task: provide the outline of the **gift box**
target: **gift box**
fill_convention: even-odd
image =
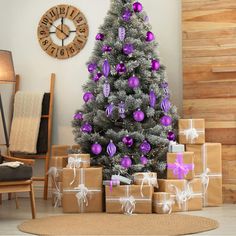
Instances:
[[[168,152],[173,153],[180,153],[185,152],[185,146],[182,144],[177,144],[176,142],[170,141],[169,145]]]
[[[106,212],[109,213],[122,213],[130,215],[134,213],[141,213],[145,214],[152,213],[152,200],[153,188],[152,186],[144,185],[142,190],[143,194],[143,197],[141,194],[139,185],[122,185],[113,188],[111,192],[110,189],[107,185],[106,188]]]
[[[62,182],[54,182],[53,180],[52,185],[52,205],[55,207],[53,208],[60,207],[62,206],[62,192],[63,194]]]
[[[129,185],[130,185],[132,181],[130,179],[123,176],[117,175],[112,175],[111,179],[114,180],[118,180],[122,183]]]
[[[182,153],[167,153],[167,179],[186,179],[190,180],[194,178],[194,153],[192,152],[186,152]]]
[[[90,154],[69,154],[68,157],[69,155],[68,161],[67,168],[89,168],[90,166]]]
[[[202,208],[202,185],[200,179],[194,179],[190,181],[184,180],[158,180],[159,186],[159,191],[162,192],[167,192],[171,194],[171,197],[174,201],[175,202],[172,207],[172,212],[186,211],[201,210]]]
[[[102,168],[98,167],[96,168],[74,168],[76,169],[64,168],[63,171],[63,196],[62,200],[63,206],[63,213],[77,213],[98,212],[102,212],[103,208],[102,179]]]
[[[153,194],[153,213],[164,214],[170,214],[172,211],[172,205],[174,204],[174,200],[171,198],[171,194],[170,193],[162,192],[156,192],[154,193]]]
[[[184,144],[201,144],[205,143],[205,120],[203,119],[180,119],[178,125],[179,123],[179,143]]]
[[[195,171],[196,177],[201,179],[203,187],[203,206],[218,206],[222,204],[222,160],[221,158],[222,154],[221,143],[206,143],[202,145],[186,145],[186,150],[194,152],[194,159]]]

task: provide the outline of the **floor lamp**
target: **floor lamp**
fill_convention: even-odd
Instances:
[[[0,84],[16,83],[15,82],[15,76],[13,62],[12,57],[12,53],[9,51],[4,50],[0,50]],[[2,121],[3,128],[7,151],[9,150],[9,138],[8,136],[6,123],[3,106],[1,94],[0,92],[0,109]]]

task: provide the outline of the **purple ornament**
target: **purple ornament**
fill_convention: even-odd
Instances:
[[[128,156],[124,156],[121,161],[121,165],[122,167],[127,169],[132,166],[132,161],[130,157]]]
[[[128,85],[131,89],[135,89],[139,87],[140,83],[139,78],[138,78],[134,76],[133,76],[131,77],[130,77],[128,81]]]
[[[98,155],[102,152],[102,146],[98,143],[96,141],[96,143],[92,145],[91,150],[93,154]]]
[[[77,120],[83,120],[83,113],[82,112],[78,112],[80,113],[76,113],[74,116],[74,119]]]
[[[142,165],[146,165],[148,162],[147,156],[146,158],[143,154],[140,158],[140,161]]]
[[[125,104],[122,100],[122,102],[120,102],[119,107],[119,114],[122,119],[124,119],[126,117],[125,114]]]
[[[112,51],[112,47],[108,45],[104,45],[102,49],[103,52],[111,52]]]
[[[99,81],[103,74],[100,72],[99,72],[93,77],[93,81],[97,82],[98,81]]]
[[[134,48],[132,44],[125,44],[123,47],[123,53],[127,55],[129,55],[133,53],[134,49]]]
[[[154,59],[153,59],[151,63],[151,69],[154,71],[158,71],[160,68],[160,62],[158,60]]]
[[[161,83],[160,87],[163,89],[166,96],[169,96],[168,83],[166,82],[162,82],[164,83]]]
[[[121,62],[116,66],[116,70],[119,75],[121,75],[125,73],[126,71],[126,67],[124,63],[122,62]]]
[[[110,89],[110,85],[107,80],[106,80],[103,86],[103,91],[104,97],[107,97],[105,98],[109,97],[111,88]]]
[[[101,41],[105,40],[104,39],[104,34],[100,33],[99,32],[96,36],[96,40]]]
[[[82,125],[81,130],[80,128],[81,132],[86,133],[91,133],[92,131],[92,126],[88,123],[84,123],[86,124]]]
[[[142,144],[140,146],[140,151],[145,154],[149,153],[151,150],[151,146],[147,140],[144,140]]]
[[[168,140],[171,141],[175,141],[176,139],[174,132],[170,131],[169,130],[167,137]]]
[[[125,21],[129,21],[132,16],[132,12],[128,9],[125,9],[122,14],[122,19]]]
[[[120,41],[124,41],[126,34],[126,29],[123,27],[119,27],[118,32],[118,34]]]
[[[141,12],[143,8],[142,4],[138,2],[136,2],[133,4],[133,8],[134,12]]]
[[[110,65],[107,59],[105,59],[103,66],[103,73],[106,78],[107,78],[110,72]]]
[[[140,122],[142,122],[144,120],[145,116],[144,112],[139,109],[133,113],[133,117],[135,121]]]
[[[164,98],[161,103],[161,106],[162,110],[166,113],[170,110],[171,106],[171,104],[168,98]]]
[[[86,102],[86,103],[93,99],[94,97],[94,95],[90,92],[86,92],[83,97],[84,102]]]
[[[146,41],[149,42],[153,41],[155,38],[154,34],[150,31],[148,31],[146,35]]]
[[[97,64],[95,63],[90,63],[88,66],[88,70],[91,74],[92,73],[97,69]]]
[[[113,103],[109,104],[106,108],[106,113],[107,117],[111,117],[112,115],[112,114],[114,107]]]
[[[161,124],[164,126],[170,126],[172,122],[172,118],[169,116],[166,115],[164,116],[160,119]]]
[[[110,142],[107,147],[107,152],[110,157],[113,157],[116,153],[117,148],[116,147],[112,140],[110,140]]]
[[[149,96],[150,103],[150,107],[155,108],[157,98],[156,97],[155,93],[153,89],[151,89]]]
[[[133,144],[134,140],[133,142],[133,138],[128,135],[124,137],[123,137],[122,141],[126,146],[130,148]]]

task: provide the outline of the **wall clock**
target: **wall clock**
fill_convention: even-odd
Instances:
[[[81,11],[77,8],[73,6],[69,5],[58,5],[49,9],[41,18],[38,27],[38,38],[41,48],[49,55],[55,58],[62,59],[66,59],[74,56],[80,52],[86,44],[88,36],[89,30],[86,18]]]

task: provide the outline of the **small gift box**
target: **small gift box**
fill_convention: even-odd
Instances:
[[[53,208],[60,207],[62,206],[62,192],[63,194],[62,182],[52,182],[52,205],[55,207]]]
[[[89,168],[90,166],[90,154],[69,154],[68,163],[67,168]]]
[[[103,185],[108,186],[110,187],[110,191],[114,190],[113,189],[113,187],[118,186],[120,186],[120,180],[115,179],[113,180],[109,180],[103,181]]]
[[[179,143],[184,144],[201,144],[205,143],[205,120],[203,119],[180,119],[179,122]]]
[[[222,157],[221,143],[206,143],[202,145],[186,145],[186,150],[194,152],[194,158],[195,170],[196,178],[200,178],[202,183],[203,189],[203,206],[218,206],[222,204],[222,162],[221,155]]]
[[[174,200],[171,198],[171,194],[170,193],[162,192],[157,192],[153,193],[153,211],[154,213],[163,214],[170,214],[172,211],[172,205],[174,204]]]
[[[130,185],[132,181],[129,179],[125,177],[118,175],[112,175],[112,178],[110,179],[114,180],[118,180],[122,183]]]
[[[103,212],[102,178],[102,168],[76,168],[74,174],[74,169],[64,168],[63,171],[63,212],[68,213],[99,212]]]
[[[167,179],[186,179],[190,180],[194,178],[194,153],[192,152],[186,152],[182,153],[167,153]]]
[[[176,142],[170,141],[169,145],[168,152],[173,153],[178,153],[185,152],[185,146],[182,144],[177,144]]]
[[[159,186],[159,190],[162,192],[167,192],[171,194],[171,198],[175,201],[175,203],[172,207],[172,211],[175,212],[182,211],[186,211],[201,210],[202,208],[202,187],[201,182],[199,179],[195,179],[191,181],[183,180],[158,180]]]
[[[140,190],[140,186],[136,185],[122,185],[113,188],[112,193],[107,185],[106,188],[106,212],[109,213],[123,213],[129,215],[130,215],[134,213],[152,213],[152,201],[153,187],[147,185],[143,186],[143,196],[141,195]]]

